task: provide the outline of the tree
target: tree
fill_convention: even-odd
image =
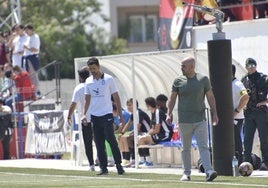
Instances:
[[[60,61],[65,66],[61,66],[61,78],[73,78],[74,76],[73,60],[77,57],[81,57],[105,55],[117,54],[126,52],[125,45],[126,45],[126,41],[122,39],[117,39],[111,36],[107,38],[108,34],[95,21],[97,20],[90,18],[98,16],[102,22],[106,22],[110,20],[101,13],[101,4],[95,0],[51,0],[47,1],[41,0],[21,0],[21,6],[22,24],[30,23],[35,27],[35,32],[39,34],[41,41],[41,50],[40,57],[42,66],[54,60]]]

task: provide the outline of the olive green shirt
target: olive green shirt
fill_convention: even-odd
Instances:
[[[180,76],[174,80],[172,87],[172,92],[177,92],[178,96],[178,111],[179,123],[194,123],[202,121],[205,119],[205,108],[206,108],[204,99],[205,97],[205,93],[211,89],[211,84],[207,76],[205,76],[199,73],[195,73],[197,74],[192,78],[188,78],[184,75]]]

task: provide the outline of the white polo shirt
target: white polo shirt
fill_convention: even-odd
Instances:
[[[85,102],[85,96],[84,91],[85,83],[81,83],[77,85],[74,90],[72,98],[72,102],[76,103],[78,105],[78,109],[79,115],[82,115],[83,113]],[[87,122],[90,122],[91,121],[89,109],[88,110],[86,114],[87,118]]]
[[[33,35],[29,36],[27,34],[27,40],[26,38],[25,45],[29,48],[33,48],[38,49],[38,52],[31,52],[30,50],[26,49],[24,51],[24,56],[32,55],[35,54],[39,54],[40,46],[40,40],[39,36],[35,33]]]
[[[243,96],[246,92],[247,91],[242,82],[237,79],[234,79],[232,82],[232,89],[233,95],[232,93],[233,101],[233,105],[234,109],[238,106],[241,96]],[[244,114],[242,109],[240,112],[240,113],[237,114],[236,119],[244,119]]]
[[[16,36],[14,39],[12,43],[13,43],[14,49],[13,47],[12,62],[13,66],[18,65],[20,67],[22,67],[22,56],[23,56],[22,54],[18,54],[18,52],[24,52],[24,45],[27,39],[27,36],[25,35],[21,35],[23,36]]]
[[[94,76],[90,76],[86,81],[85,86],[85,95],[90,95],[91,97],[89,109],[92,115],[97,116],[102,116],[107,114],[112,113],[112,106],[111,95],[118,91],[114,80],[112,76],[105,73],[97,80],[92,77]]]

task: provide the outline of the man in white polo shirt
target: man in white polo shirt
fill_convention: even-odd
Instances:
[[[75,87],[72,98],[72,102],[69,108],[68,117],[68,123],[71,124],[72,120],[72,116],[76,107],[78,103],[79,105],[79,115],[82,115],[85,102],[85,98],[84,91],[85,81],[89,76],[89,71],[87,66],[83,66],[78,72],[79,77],[79,81],[80,83]],[[85,151],[88,160],[89,166],[89,170],[91,171],[95,171],[93,156],[93,151],[92,142],[93,138],[92,129],[91,123],[89,118],[86,123],[87,124],[81,124],[83,138]],[[90,115],[87,117],[90,118]],[[89,112],[90,111],[86,112],[89,113]]]
[[[87,121],[86,113],[89,109],[91,114],[91,121],[93,125],[94,140],[96,145],[97,153],[100,164],[100,172],[96,175],[103,175],[108,174],[107,163],[107,154],[105,150],[105,139],[109,143],[112,151],[118,174],[121,175],[125,172],[121,164],[121,154],[118,145],[117,141],[114,134],[113,125],[114,120],[113,117],[113,113],[111,97],[112,96],[116,105],[117,106],[120,124],[122,125],[124,124],[123,120],[121,103],[117,88],[114,80],[112,76],[102,72],[100,66],[99,62],[97,58],[93,57],[88,60],[87,64],[92,75],[86,80],[85,87],[85,103],[82,121]]]
[[[27,38],[25,43],[24,44],[24,52],[23,56],[24,60],[24,64],[25,68],[29,73],[31,80],[32,84],[35,86],[36,92],[37,97],[41,97],[40,89],[39,88],[39,84],[38,71],[40,64],[39,54],[40,50],[40,40],[39,35],[34,32],[34,29],[32,25],[26,25],[24,29],[25,29],[25,33],[27,34]]]

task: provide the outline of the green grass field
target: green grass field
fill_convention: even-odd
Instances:
[[[0,187],[4,188],[64,188],[90,187],[127,188],[137,187],[156,188],[208,188],[212,187],[223,188],[230,187],[234,188],[241,187],[245,188],[254,187],[268,187],[268,177],[233,177],[219,176],[212,182],[206,182],[204,176],[192,176],[192,181],[188,182],[180,182],[179,180],[180,176],[176,175],[140,173],[127,173],[122,176],[120,176],[115,173],[110,172],[109,175],[101,176],[96,176],[95,172],[91,172],[72,170],[58,170],[44,169],[22,168],[8,168],[0,167]]]

